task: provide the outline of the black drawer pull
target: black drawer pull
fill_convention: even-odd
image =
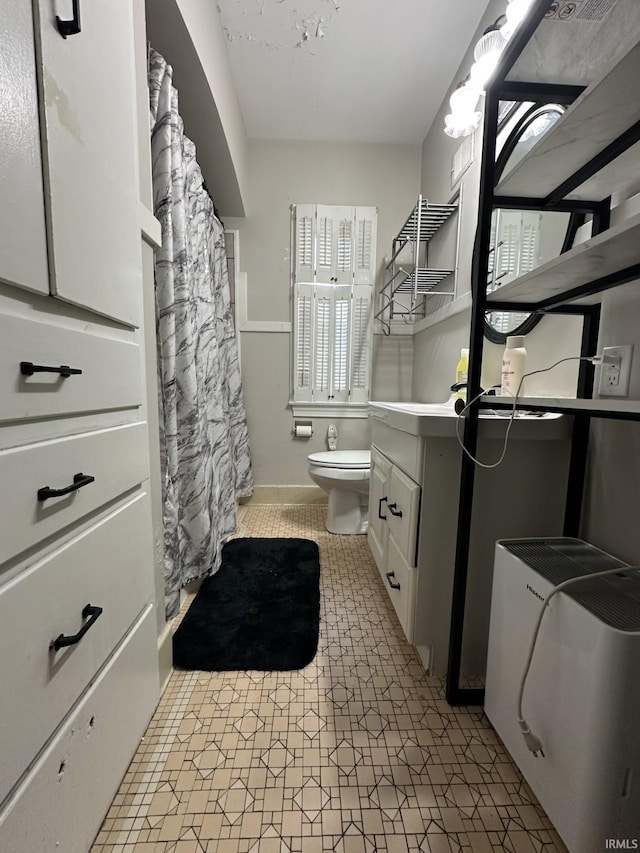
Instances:
[[[397,510],[397,505],[394,501],[394,503],[388,504],[388,508],[392,515],[398,517],[402,517],[403,514],[401,510]]]
[[[56,22],[59,33],[65,39],[70,35],[81,33],[80,19],[79,0],[73,0],[72,5],[72,10],[73,18],[70,20],[63,20],[56,14]]]
[[[20,370],[22,375],[29,376],[39,372],[58,373],[64,378],[66,378],[72,375],[82,374],[82,370],[64,365],[57,367],[52,366],[36,365],[30,362],[22,361],[20,364]]]
[[[81,473],[75,474],[71,485],[58,489],[53,489],[48,486],[38,489],[37,496],[38,501],[43,501],[50,498],[63,496],[73,492],[95,481],[95,477]]]
[[[82,609],[82,620],[89,618],[82,626],[78,633],[74,635],[65,636],[64,634],[60,634],[56,639],[51,641],[49,648],[57,651],[61,648],[77,644],[94,624],[103,612],[101,607],[88,604]]]
[[[388,501],[388,499],[386,496],[379,499],[378,518],[382,520],[386,520],[387,516],[382,514],[382,503]]]
[[[390,587],[394,589],[400,589],[401,587],[400,583],[395,583],[390,579],[395,578],[395,573],[392,571],[386,573],[386,576]]]

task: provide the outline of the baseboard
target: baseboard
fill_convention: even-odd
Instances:
[[[322,505],[327,503],[327,494],[317,486],[311,485],[309,486],[255,486],[253,496],[240,499],[240,505],[281,504],[289,504],[302,505],[315,504]]]
[[[159,674],[160,692],[163,693],[166,687],[173,670],[172,632],[170,623],[167,623],[158,637],[157,642],[159,669]]]

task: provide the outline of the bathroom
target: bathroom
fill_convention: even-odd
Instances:
[[[475,15],[423,133],[391,134],[398,117],[380,108],[359,142],[331,132],[305,139],[262,138],[245,130],[231,69],[209,52],[208,44],[227,50],[216,4],[147,0],[147,32],[151,44],[174,64],[184,117],[227,231],[235,234],[234,299],[255,488],[237,511],[240,535],[316,537],[336,572],[327,631],[335,653],[324,670],[314,668],[307,684],[298,672],[285,681],[270,673],[259,682],[224,679],[216,683],[193,676],[170,682],[171,628],[159,624],[160,683],[166,688],[146,739],[148,744],[137,756],[94,844],[95,851],[136,850],[190,851],[313,850],[564,850],[562,844],[524,785],[479,709],[450,709],[439,686],[424,678],[385,598],[372,597],[379,579],[364,536],[332,537],[324,528],[327,496],[310,481],[307,456],[328,450],[328,427],[335,425],[337,451],[370,449],[373,429],[366,411],[315,414],[292,406],[291,206],[309,203],[377,208],[376,285],[380,286],[393,239],[420,195],[443,204],[457,198],[456,280],[460,309],[435,323],[418,318],[412,326],[398,321],[389,336],[376,324],[373,335],[370,401],[439,403],[449,399],[461,348],[469,346],[471,269],[480,177],[481,133],[476,134],[473,162],[453,187],[450,164],[458,143],[442,133],[453,87],[468,74],[477,38],[503,13],[507,0],[476,4]],[[580,537],[632,564],[640,561],[637,511],[640,440],[634,421],[597,421],[592,424]],[[580,352],[581,318],[550,314],[526,338],[528,370],[537,370]],[[623,343],[640,347],[640,303],[634,281],[604,294],[598,348]],[[574,397],[577,371],[572,362],[533,378],[528,394],[547,397]],[[348,703],[358,707],[376,744],[338,735],[332,748],[322,738],[330,704],[347,732]],[[503,346],[484,341],[483,387],[499,382]],[[196,770],[190,750],[211,749],[212,732],[220,732],[220,756],[207,755],[220,778]],[[277,694],[279,724],[274,742],[266,744],[260,706]],[[425,713],[432,732],[429,742],[417,742],[406,719]],[[413,760],[428,763],[429,754],[439,758],[418,786],[407,770]],[[162,602],[158,552],[163,530],[155,514],[156,602]],[[275,750],[244,773],[249,749]],[[640,400],[640,370],[632,366],[629,400]],[[634,177],[613,204],[640,193],[640,178]],[[352,613],[364,604],[370,615],[344,629]],[[145,8],[135,3],[139,51]],[[152,440],[152,487],[157,489],[159,469]],[[296,436],[295,423],[311,424],[311,436]],[[244,729],[233,712],[234,702],[246,718]],[[154,334],[146,303],[146,335]],[[375,693],[386,665],[392,673]],[[387,751],[391,759],[371,755],[374,748]],[[286,715],[298,718],[287,735]],[[350,695],[361,678],[361,696]],[[289,776],[275,772],[281,760]],[[340,4],[325,2],[327,15]],[[371,774],[382,765],[382,781]],[[384,664],[370,666],[377,653]],[[237,750],[237,773],[230,756]],[[496,514],[502,496],[494,495]]]

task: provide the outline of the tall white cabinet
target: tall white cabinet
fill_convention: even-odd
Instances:
[[[142,265],[132,1],[81,2],[81,32],[62,38],[55,16],[67,17],[73,4],[4,0],[0,7],[0,72],[4,81],[0,95],[0,307],[0,678],[0,849],[5,853],[57,850],[82,853],[88,850],[155,707],[159,693],[149,473],[149,454],[142,330]]]

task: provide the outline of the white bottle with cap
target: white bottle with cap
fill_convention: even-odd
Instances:
[[[502,362],[501,385],[501,396],[524,397],[524,382],[520,385],[526,370],[526,350],[524,346],[525,336],[508,336]]]

